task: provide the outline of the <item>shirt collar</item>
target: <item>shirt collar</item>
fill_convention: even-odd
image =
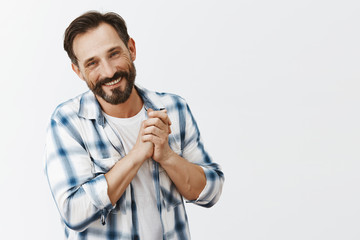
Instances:
[[[89,90],[82,95],[80,99],[80,105],[78,113],[79,116],[88,119],[93,119],[97,121],[97,123],[104,127],[105,119],[101,109],[100,105],[92,91]],[[146,110],[150,108],[154,110],[159,110],[165,107],[163,105],[160,101],[158,97],[156,97],[157,93],[149,91],[146,89],[138,85],[135,85],[135,88],[144,102],[144,106]]]

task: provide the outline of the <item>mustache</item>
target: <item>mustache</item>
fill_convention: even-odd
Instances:
[[[118,71],[112,76],[114,77],[109,78],[105,78],[100,80],[97,82],[95,87],[97,88],[100,87],[105,84],[111,82],[120,78],[121,77],[125,77],[127,80],[129,76],[129,73],[125,71],[120,71],[122,70]]]

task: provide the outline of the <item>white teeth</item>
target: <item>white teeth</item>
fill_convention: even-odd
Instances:
[[[113,81],[105,84],[103,85],[109,86],[113,85],[119,82],[120,82],[121,78],[118,79]]]

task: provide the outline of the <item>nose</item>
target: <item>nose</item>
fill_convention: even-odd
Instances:
[[[116,68],[115,66],[110,63],[112,62],[104,61],[103,60],[102,67],[102,71],[101,76],[102,74],[103,78],[112,78],[116,72]]]

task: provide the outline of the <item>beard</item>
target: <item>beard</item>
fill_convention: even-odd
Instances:
[[[91,91],[96,95],[100,97],[109,103],[115,105],[123,103],[127,101],[131,94],[133,89],[136,75],[136,70],[134,65],[132,61],[128,71],[124,71],[120,70],[115,73],[112,78],[105,78],[100,80],[94,85],[93,85],[89,83],[91,82],[87,81],[86,82]],[[124,90],[122,91],[119,87],[112,89],[111,90],[111,94],[107,94],[102,88],[104,84],[111,82],[118,79],[122,77],[121,81],[126,81],[126,85]]]

